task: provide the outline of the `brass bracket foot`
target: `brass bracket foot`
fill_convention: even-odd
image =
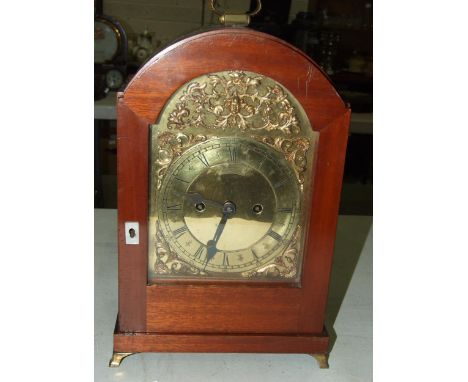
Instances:
[[[109,367],[119,367],[123,359],[135,353],[127,353],[113,352],[112,358],[111,359],[109,363]]]
[[[316,360],[318,363],[320,368],[323,369],[327,369],[329,368],[328,359],[328,354],[326,353],[324,354],[311,354]]]

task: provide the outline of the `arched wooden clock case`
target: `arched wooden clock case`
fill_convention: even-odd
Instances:
[[[317,64],[299,50],[277,38],[245,28],[223,28],[191,36],[172,45],[148,61],[118,97],[118,299],[118,315],[114,336],[114,353],[110,366],[118,366],[124,357],[139,352],[307,353],[314,356],[322,367],[328,367],[329,338],[324,325],[324,319],[332,260],[348,131],[350,112]],[[283,183],[296,184],[301,194],[300,214],[295,223],[295,233],[270,233],[270,241],[288,241],[274,256],[266,252],[262,266],[253,269],[246,263],[244,272],[222,274],[222,259],[212,260],[214,268],[218,261],[221,273],[210,273],[210,268],[197,267],[194,259],[177,255],[173,241],[166,241],[160,228],[165,220],[157,213],[165,199],[157,196],[169,187],[164,177],[177,175],[176,165],[200,146],[209,156],[210,142],[224,144],[229,151],[230,137],[244,139],[245,145],[267,152],[272,161],[290,168],[292,177]],[[230,256],[238,261],[248,255],[239,252]],[[296,206],[285,208],[276,208],[289,214]],[[165,206],[175,211],[183,207]],[[186,245],[195,239],[187,236]]]

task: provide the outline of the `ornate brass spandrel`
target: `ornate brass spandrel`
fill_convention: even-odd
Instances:
[[[210,129],[232,129],[237,128],[242,131],[251,130],[279,131],[287,135],[296,134],[301,130],[299,119],[296,110],[284,88],[274,81],[261,75],[239,71],[232,71],[208,75],[187,85],[171,111],[170,110],[166,128],[181,130],[191,127]]]
[[[171,163],[185,151],[196,144],[204,141],[212,137],[200,134],[194,134],[174,133],[165,131],[157,137],[157,152],[156,157],[154,160],[157,180],[157,184],[156,186],[158,190],[160,189],[164,176]]]
[[[299,183],[302,185],[305,181],[305,173],[307,166],[307,152],[310,147],[310,141],[306,138],[288,138],[278,137],[274,138],[270,136],[251,136],[256,140],[266,144],[283,154],[285,158],[291,165],[295,173]]]
[[[301,227],[297,226],[289,245],[284,252],[275,258],[271,263],[252,271],[242,273],[242,276],[248,278],[259,277],[284,278],[294,278],[298,272],[298,258],[300,247]]]
[[[207,273],[195,267],[194,267],[180,259],[174,251],[170,247],[160,229],[158,220],[156,223],[155,252],[156,256],[154,264],[154,270],[155,274],[164,275],[172,275],[176,274],[189,275],[203,275]]]

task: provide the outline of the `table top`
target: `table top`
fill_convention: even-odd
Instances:
[[[119,368],[108,368],[108,363],[112,353],[112,338],[117,311],[117,210],[95,209],[95,299],[95,342],[94,353],[96,382],[110,381],[181,382],[192,381],[255,382],[266,381],[270,382],[281,381],[295,382],[314,381],[319,382],[372,381],[372,217],[364,216],[340,216],[338,226],[328,303],[326,325],[331,337],[332,348],[329,359],[330,369],[320,369],[314,359],[308,355],[294,354],[232,354],[178,353],[144,353],[132,355],[124,360]]]

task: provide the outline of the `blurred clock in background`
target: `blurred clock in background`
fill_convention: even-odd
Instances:
[[[121,43],[121,31],[111,21],[101,16],[95,17],[94,26],[94,57],[95,63],[102,63],[111,62],[116,56],[122,48]]]
[[[106,85],[109,89],[110,90],[116,90],[120,88],[123,85],[124,81],[124,75],[120,70],[116,69],[111,69],[106,72]]]
[[[124,83],[127,72],[128,56],[127,52],[128,50],[127,37],[125,31],[119,22],[112,18],[102,14],[102,1],[97,6],[95,1],[94,38],[94,68],[95,84],[94,99],[97,100],[105,97],[108,92],[118,90]]]

